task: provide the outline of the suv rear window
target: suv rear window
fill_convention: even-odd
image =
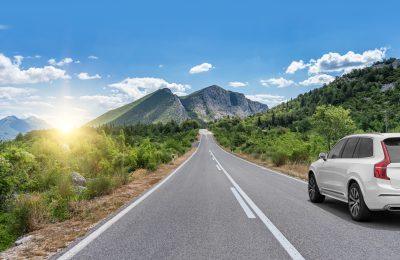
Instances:
[[[370,138],[360,138],[354,153],[353,158],[361,158],[372,157],[373,155],[373,140]]]
[[[390,157],[390,161],[394,163],[400,163],[400,138],[391,138],[384,140],[384,141]]]

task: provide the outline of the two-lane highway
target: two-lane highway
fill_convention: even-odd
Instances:
[[[276,173],[243,160],[221,149],[207,130],[201,130],[201,141],[197,150],[185,163],[150,191],[139,198],[116,215],[98,227],[82,240],[76,242],[63,252],[61,259],[75,258],[80,259],[291,259],[377,259],[394,259],[400,256],[400,226],[399,215],[391,213],[380,216],[369,223],[360,224],[352,221],[346,213],[346,204],[330,200],[320,206],[309,202],[307,195],[305,182]]]

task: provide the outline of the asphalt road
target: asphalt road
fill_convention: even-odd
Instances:
[[[305,182],[266,169],[243,160],[221,149],[207,131],[202,131],[200,144],[195,154],[165,180],[116,215],[95,228],[91,234],[76,242],[63,252],[62,259],[252,259],[400,259],[400,215],[395,213],[384,213],[376,214],[371,222],[359,223],[352,221],[344,203],[329,199],[323,204],[312,204],[308,198]]]

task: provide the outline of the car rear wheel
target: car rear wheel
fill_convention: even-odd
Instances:
[[[371,214],[370,210],[369,210],[364,201],[362,193],[360,188],[358,184],[354,182],[350,185],[348,193],[348,205],[350,214],[353,220],[359,221],[363,221],[368,220]]]
[[[313,174],[310,174],[308,182],[308,191],[309,197],[311,202],[316,203],[320,203],[324,201],[325,197],[325,196],[320,193],[315,177]]]

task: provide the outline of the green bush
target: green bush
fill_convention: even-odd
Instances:
[[[11,168],[12,167],[10,162],[4,158],[5,157],[0,156],[0,211],[3,207],[4,208],[6,200],[8,199],[14,190],[16,185],[16,181],[12,173]]]
[[[70,216],[69,202],[76,199],[77,195],[74,190],[70,177],[65,175],[60,175],[59,179],[56,185],[50,191],[46,193],[46,200],[50,213],[52,220],[56,221],[68,219]]]
[[[17,238],[20,234],[16,233],[12,228],[13,222],[13,218],[12,214],[8,213],[1,213],[0,211],[0,251],[2,251],[12,245],[12,244]]]
[[[45,202],[40,194],[24,195],[19,195],[15,201],[12,214],[13,214],[14,221],[13,226],[15,233],[21,234],[35,230],[43,224],[47,222],[49,215],[48,208],[45,203]]]
[[[88,198],[93,198],[99,196],[110,194],[112,190],[113,186],[113,181],[111,177],[102,175],[100,176],[92,179],[88,181],[86,195],[87,193]]]
[[[289,156],[285,153],[281,151],[277,151],[273,153],[272,154],[271,159],[274,165],[277,166],[281,166],[287,163]]]

